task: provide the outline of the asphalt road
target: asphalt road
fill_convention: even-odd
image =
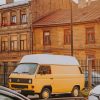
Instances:
[[[82,97],[75,98],[73,97],[69,97],[69,95],[64,96],[66,95],[62,96],[63,95],[59,96],[58,95],[54,97],[47,100],[87,100]],[[27,96],[32,100],[41,100],[43,99],[39,99],[38,95],[34,95],[36,96]]]

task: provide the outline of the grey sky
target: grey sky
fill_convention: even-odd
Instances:
[[[5,0],[0,0],[0,5],[1,5],[5,3]],[[23,0],[14,0],[17,1],[25,1]],[[79,0],[73,0],[77,2]]]
[[[5,3],[6,0],[0,0],[0,5]],[[25,1],[23,0],[13,0],[16,1]]]

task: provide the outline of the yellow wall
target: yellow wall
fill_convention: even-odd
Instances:
[[[80,59],[86,59],[86,56],[89,55],[94,55],[96,59],[100,59],[100,38],[99,40],[100,35],[99,30],[100,32],[100,24],[96,24],[92,23],[90,24],[86,24],[74,25],[73,29],[74,45],[74,55]],[[70,55],[70,45],[64,45],[64,29],[68,28],[70,26],[58,26],[54,27],[48,27],[38,28],[34,29],[34,33],[33,35],[35,39],[34,41],[35,43],[35,48],[36,50],[41,48],[42,49],[44,48],[43,43],[43,31],[48,30],[50,31],[51,39],[51,44],[50,49],[53,51],[51,51],[52,53],[61,54],[65,54]],[[91,26],[95,27],[95,42],[96,40],[95,44],[86,44],[86,27],[91,27]],[[55,49],[56,47],[56,51]]]

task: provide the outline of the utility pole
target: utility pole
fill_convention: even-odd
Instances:
[[[33,31],[32,20],[33,22],[32,16],[32,12],[33,14],[32,9],[32,2],[34,1],[29,1],[29,11],[30,9],[29,13],[28,18],[29,16],[29,20],[30,32],[30,38],[29,36],[30,40],[30,44],[29,49],[31,55],[33,52]]]
[[[71,35],[71,56],[73,56],[73,13],[72,4],[72,0],[70,0],[70,23]]]

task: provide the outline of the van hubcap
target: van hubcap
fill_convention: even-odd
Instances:
[[[74,91],[74,96],[76,96],[77,97],[79,93],[79,92],[76,88]]]
[[[48,91],[44,91],[42,95],[44,99],[48,99],[49,98],[49,94]]]

